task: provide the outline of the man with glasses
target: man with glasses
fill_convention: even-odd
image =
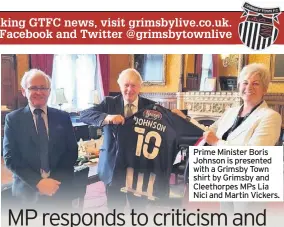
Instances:
[[[21,81],[22,93],[28,100],[28,105],[24,108],[19,109],[12,112],[6,116],[5,123],[3,147],[4,160],[6,165],[13,173],[13,178],[12,195],[19,199],[18,204],[23,204],[19,207],[34,207],[36,203],[38,208],[48,209],[54,207],[59,208],[69,206],[71,209],[72,192],[71,194],[73,175],[74,172],[73,167],[78,155],[78,148],[71,121],[68,113],[60,110],[48,107],[47,103],[50,93],[51,78],[42,71],[36,69],[32,69],[25,73]]]

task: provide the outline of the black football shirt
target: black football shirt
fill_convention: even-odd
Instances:
[[[188,137],[188,145],[194,145],[197,140],[203,135],[203,131],[193,124],[173,113],[169,110],[158,105],[153,104],[139,111],[131,117],[127,118],[124,125],[120,125],[117,129],[116,137],[117,147],[117,152],[112,183],[112,187],[114,187],[122,193],[131,193],[138,197],[156,201],[169,197],[169,180],[172,169],[178,150],[178,140],[182,137]]]

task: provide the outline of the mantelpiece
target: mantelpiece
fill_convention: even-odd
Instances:
[[[215,120],[219,118],[227,108],[241,105],[242,101],[240,97],[238,92],[200,92],[198,91],[194,92],[177,92],[177,109],[187,109],[189,115],[197,120]],[[264,98],[270,107],[281,114],[282,118],[282,126],[284,129],[284,94],[270,93],[264,96]]]
[[[177,93],[177,109],[187,109],[189,115],[197,120],[209,119],[214,120],[218,119],[223,113],[227,109],[233,106],[237,106],[241,105],[241,99],[239,96],[238,92],[201,92],[198,91],[194,92],[181,92]]]
[[[220,117],[226,109],[230,107],[235,106],[241,105],[241,99],[239,96],[238,92],[204,92],[194,91],[196,92],[160,93],[142,93],[141,96],[148,98],[155,101],[161,105],[169,109],[175,109],[173,108],[183,109],[187,109],[189,115],[197,120],[212,120],[214,121]],[[281,114],[282,118],[282,126],[284,129],[284,94],[276,93],[270,93],[265,95],[265,99],[269,106],[270,107]]]

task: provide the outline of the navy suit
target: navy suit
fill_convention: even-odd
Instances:
[[[40,153],[39,146],[40,146],[36,129],[32,114],[28,105],[25,108],[19,109],[12,112],[7,115],[5,121],[5,126],[3,146],[3,153],[6,166],[13,172],[13,182],[12,191],[13,195],[21,199],[24,203],[29,202],[40,203],[41,199],[50,200],[67,198],[66,196],[70,194],[71,185],[74,173],[74,165],[78,155],[78,148],[71,121],[68,113],[52,108],[47,107],[48,125],[48,131],[49,139],[48,144],[49,152],[50,178],[60,181],[61,183],[59,190],[51,197],[44,196],[40,196],[36,187],[37,183],[41,180],[40,167]]]
[[[122,95],[119,95],[114,97],[106,97],[100,104],[95,107],[90,108],[81,112],[81,119],[84,123],[93,125],[97,126],[101,126],[104,120],[107,115],[120,115],[124,116],[124,103]],[[115,160],[117,150],[115,141],[113,133],[114,128],[110,125],[105,125],[103,130],[104,132],[103,145],[102,145],[99,159],[98,172],[100,179],[107,185],[111,183],[112,179]],[[154,104],[154,102],[145,98],[139,97],[138,104],[138,110],[143,108],[151,104]]]

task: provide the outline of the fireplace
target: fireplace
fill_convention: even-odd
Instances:
[[[199,121],[210,120],[214,121],[218,119],[225,111],[227,109],[231,107],[241,105],[241,99],[239,96],[238,92],[201,92],[195,91],[197,92],[183,92],[177,93],[177,105],[178,109],[186,109],[188,115]]]
[[[238,92],[207,92],[196,91],[192,92],[177,92],[177,108],[183,110],[187,110],[187,114],[192,117],[198,121],[210,120],[213,121],[217,120],[225,111],[227,109],[234,106],[238,106],[242,104],[242,101],[240,97]],[[264,96],[264,98],[269,106],[271,108],[280,113],[282,117],[282,128],[284,128],[284,94],[270,93]]]

